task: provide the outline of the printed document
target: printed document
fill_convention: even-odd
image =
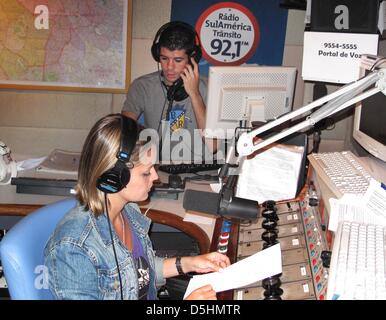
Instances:
[[[296,197],[298,182],[302,159],[304,151],[304,147],[298,146],[276,145],[259,153],[252,158],[244,160],[241,169],[236,190],[236,196],[239,197],[256,201],[261,203],[267,200],[273,200],[277,201],[291,199]]]
[[[197,275],[192,278],[189,283],[185,293],[184,298],[188,296],[192,291],[205,285],[210,284],[216,292],[220,292],[232,289],[239,288],[280,273],[282,272],[282,265],[280,243],[279,243],[233,264],[222,270],[222,272],[215,272],[201,275]]]
[[[371,179],[369,187],[364,195],[360,197],[361,196],[350,194],[345,194],[341,199],[330,198],[330,207],[331,205],[329,224],[328,229],[334,232],[336,232],[340,221],[349,221],[386,226],[386,191],[382,184],[374,179]]]

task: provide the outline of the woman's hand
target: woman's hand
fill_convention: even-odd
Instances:
[[[216,293],[213,289],[211,285],[208,284],[191,292],[184,300],[217,300]]]
[[[186,273],[190,272],[203,273],[213,272],[220,271],[230,265],[230,260],[226,255],[216,252],[212,252],[210,253],[197,256],[188,256],[182,257],[181,262],[183,271]]]

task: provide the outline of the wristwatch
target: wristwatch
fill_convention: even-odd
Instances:
[[[179,275],[183,275],[185,274],[182,269],[181,261],[181,257],[179,256],[177,256],[176,259],[175,263],[176,267],[177,270]]]

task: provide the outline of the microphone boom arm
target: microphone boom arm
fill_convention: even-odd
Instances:
[[[231,168],[237,165],[250,154],[271,144],[293,133],[313,125],[319,121],[346,108],[379,92],[381,92],[386,95],[386,69],[381,69],[372,72],[368,75],[352,83],[346,85],[340,89],[309,104],[283,116],[256,129],[249,132],[243,132],[237,139],[235,138],[227,153],[225,162],[219,174],[219,178],[221,186],[221,192],[217,195],[212,193],[204,192],[196,196],[197,191],[191,191],[194,201],[189,200],[186,193],[184,197],[184,208],[187,210],[196,209],[197,211],[206,212],[219,215],[226,218],[236,218],[240,220],[255,220],[258,216],[258,202],[241,198],[234,197],[234,190],[238,176],[229,172]],[[305,120],[287,129],[264,140],[260,140],[255,144],[253,139],[260,134],[285,122],[303,114],[323,104],[326,104],[310,115]],[[205,211],[197,210],[196,206],[203,196],[205,196],[216,204]],[[375,83],[375,88],[362,92],[370,87]]]
[[[252,131],[242,133],[237,142],[237,151],[239,154],[238,158],[247,156],[258,150],[263,148],[293,133],[308,127],[312,126],[319,121],[348,107],[377,93],[382,91],[386,96],[386,69],[381,69],[375,71],[360,79],[347,85],[336,91],[313,102],[262,126]],[[303,114],[327,102],[329,102],[310,115],[303,121],[287,129],[264,140],[257,142],[255,145],[253,139],[260,134],[285,122]],[[376,82],[375,88],[370,89],[360,94],[359,93],[366,89]]]

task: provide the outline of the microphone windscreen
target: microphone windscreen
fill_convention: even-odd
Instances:
[[[201,212],[210,214],[217,215],[220,196],[218,193],[198,191],[194,190],[185,190],[183,202],[183,208],[186,210]]]
[[[255,221],[259,216],[259,205],[257,201],[241,198],[233,197],[231,203],[229,203],[223,215],[228,218],[235,218],[240,220],[244,220]]]

